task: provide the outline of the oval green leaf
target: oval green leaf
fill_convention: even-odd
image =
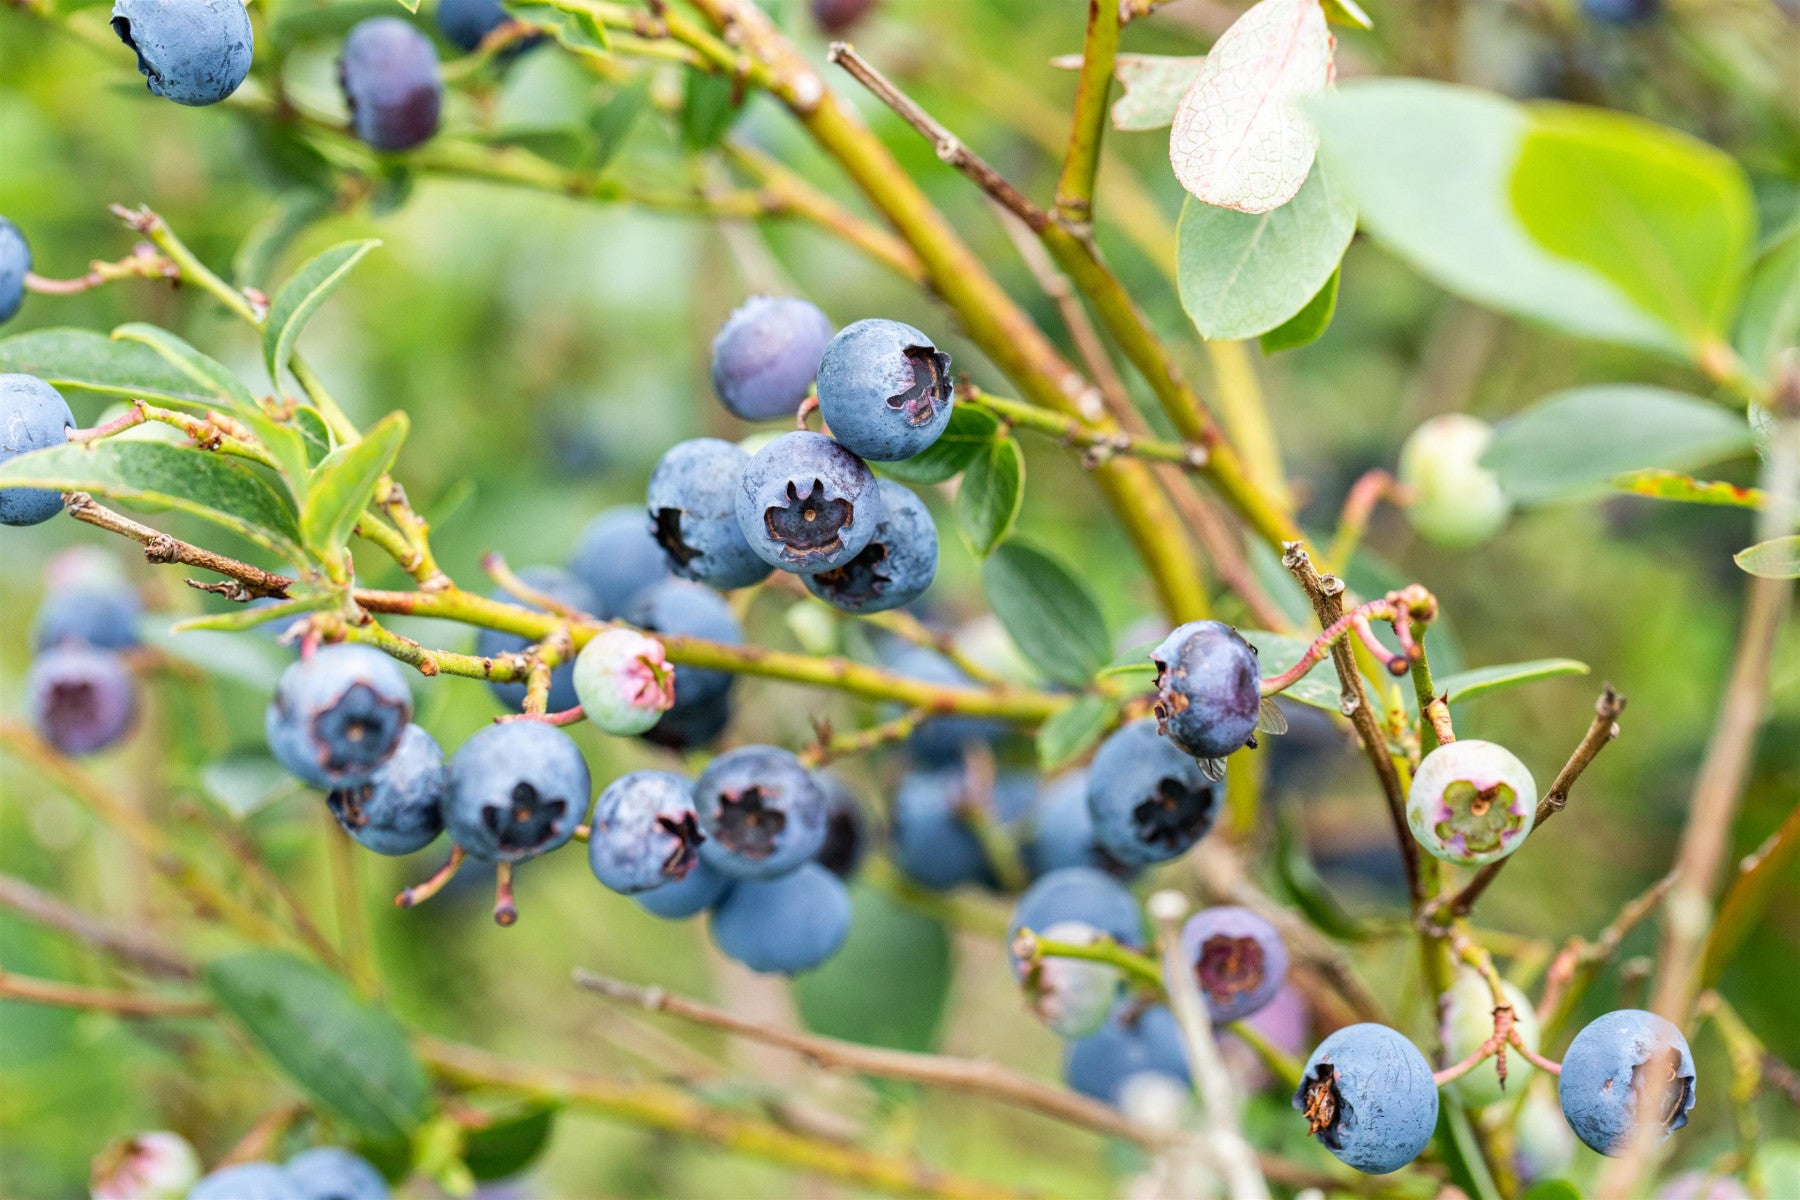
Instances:
[[[1778,579],[1800,578],[1800,536],[1789,535],[1765,541],[1747,548],[1734,555],[1734,560],[1741,569],[1755,576]]]
[[[142,343],[118,341],[87,329],[53,328],[33,331],[0,341],[0,373],[31,374],[61,389],[78,389],[113,396],[139,398],[160,405],[192,408],[217,406],[218,394],[175,367],[157,353]]]
[[[1261,630],[1240,630],[1241,634],[1257,651],[1261,671],[1265,677],[1279,674],[1299,662],[1311,645],[1310,639]],[[1334,669],[1328,657],[1316,664],[1302,678],[1279,694],[1288,699],[1333,712],[1340,712],[1341,688]]]
[[[1758,508],[1764,504],[1767,495],[1760,490],[1720,481],[1702,481],[1680,472],[1655,469],[1647,469],[1623,474],[1614,478],[1611,485],[1616,491],[1659,499],[1715,506]]]
[[[1064,684],[1084,685],[1109,663],[1111,645],[1098,604],[1085,584],[1058,561],[1029,545],[1016,541],[1001,544],[982,565],[983,587],[991,608],[1021,652],[1045,677]]]
[[[389,470],[408,432],[409,422],[404,412],[394,412],[375,425],[359,441],[332,451],[315,469],[301,510],[300,527],[306,547],[324,559],[340,554],[364,508],[369,504],[381,476]]]
[[[1764,254],[1750,277],[1732,341],[1746,367],[1755,377],[1767,379],[1782,351],[1800,347],[1800,226],[1795,226],[1778,239]]]
[[[910,459],[872,464],[882,475],[904,482],[921,485],[941,483],[960,473],[996,439],[999,429],[999,422],[990,412],[959,403],[953,408],[950,420],[941,436],[926,450]]]
[[[1079,696],[1072,704],[1047,719],[1038,730],[1036,749],[1040,768],[1046,772],[1057,770],[1080,757],[1100,740],[1117,719],[1121,710],[1120,703],[1112,697],[1094,694]]]
[[[263,327],[263,345],[265,364],[272,382],[279,389],[282,369],[291,356],[299,333],[317,310],[363,257],[381,243],[377,240],[370,239],[344,243],[326,250],[302,266],[275,294]]]
[[[261,416],[262,412],[249,388],[224,365],[205,355],[181,338],[159,327],[142,323],[128,323],[115,329],[112,334],[113,339],[143,344],[212,398],[211,403],[229,408],[239,415]]]
[[[1589,674],[1589,665],[1577,660],[1562,658],[1548,658],[1517,663],[1491,666],[1460,672],[1434,681],[1440,694],[1448,694],[1450,704],[1459,703],[1487,693],[1549,678]]]
[[[965,469],[961,486],[957,493],[955,511],[959,530],[967,546],[977,558],[985,557],[1011,531],[1022,506],[1024,490],[1024,462],[1022,450],[1016,440],[1009,436],[1002,436],[990,442],[984,452],[977,454]]]
[[[1330,278],[1301,311],[1278,327],[1260,335],[1259,346],[1266,356],[1285,350],[1298,348],[1317,340],[1327,329],[1335,313],[1340,283],[1341,270],[1334,268]]]

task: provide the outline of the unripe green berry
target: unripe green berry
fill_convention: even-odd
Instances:
[[[635,736],[651,728],[674,703],[675,676],[661,642],[635,630],[619,627],[603,630],[587,643],[576,658],[573,676],[574,687],[587,719],[608,733],[618,736]]]
[[[1458,1063],[1476,1051],[1494,1032],[1492,991],[1482,975],[1467,967],[1462,968],[1441,1001],[1440,1035],[1444,1067]],[[1535,1068],[1510,1045],[1506,1058],[1507,1074],[1504,1089],[1499,1078],[1496,1059],[1489,1057],[1467,1074],[1445,1086],[1466,1106],[1479,1108],[1519,1094]],[[1536,1014],[1525,994],[1509,982],[1502,987],[1514,1014],[1513,1026],[1527,1046],[1537,1052],[1540,1038]]]
[[[1438,748],[1425,757],[1411,783],[1406,810],[1409,825],[1417,841],[1436,858],[1464,865],[1482,865],[1506,857],[1522,844],[1534,825],[1537,800],[1536,785],[1530,772],[1516,756],[1494,743],[1473,739],[1461,739]]]
[[[1451,413],[1428,419],[1413,432],[1400,451],[1398,481],[1412,489],[1415,497],[1406,509],[1411,524],[1426,540],[1453,549],[1471,548],[1485,542],[1503,527],[1511,511],[1511,502],[1493,472],[1479,464],[1493,438],[1493,430],[1487,423],[1465,414]]]

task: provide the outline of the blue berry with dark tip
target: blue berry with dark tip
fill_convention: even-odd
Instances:
[[[187,1194],[187,1200],[311,1200],[282,1168],[269,1163],[253,1162],[224,1167],[204,1177]]]
[[[757,421],[794,416],[815,380],[823,351],[834,335],[834,326],[817,306],[796,297],[752,296],[731,314],[712,342],[712,379],[717,395],[728,410],[744,420]]]
[[[436,22],[446,40],[464,52],[473,52],[489,34],[508,23],[510,19],[499,0],[439,0],[436,11]]]
[[[869,849],[873,834],[867,814],[860,800],[838,775],[828,770],[814,771],[814,778],[826,795],[827,818],[825,839],[813,859],[841,878],[848,880],[855,875]]]
[[[518,570],[518,579],[529,587],[582,613],[600,616],[598,601],[586,584],[568,571],[551,566],[535,566]],[[550,712],[564,712],[580,704],[574,684],[574,663],[572,658],[553,667],[547,705]],[[484,628],[477,636],[476,653],[484,659],[523,652],[532,642],[531,638]],[[498,700],[511,711],[520,711],[527,695],[528,684],[520,682],[489,682],[489,688]],[[513,603],[522,603],[517,597],[501,588],[489,593],[490,598]],[[537,605],[526,605],[536,611],[541,611]]]
[[[474,858],[486,861],[520,862],[565,845],[586,815],[591,794],[588,767],[573,740],[559,728],[527,719],[488,725],[465,741],[452,757],[444,809],[445,824],[453,842]]]
[[[398,17],[378,16],[359,22],[346,37],[339,63],[339,80],[350,111],[352,132],[361,140],[375,149],[390,152],[406,151],[430,139],[438,129],[443,89],[437,54],[430,40],[410,23]]]
[[[75,426],[73,415],[60,393],[42,380],[26,374],[0,374],[0,464],[28,452],[64,444]],[[61,493],[51,488],[0,488],[0,525],[27,526],[45,522],[63,510]]]
[[[1176,1023],[1169,1009],[1163,1004],[1144,1005],[1134,1000],[1121,1000],[1099,1031],[1067,1044],[1064,1059],[1064,1080],[1071,1089],[1117,1108],[1128,1080],[1145,1072],[1165,1076],[1185,1088],[1190,1082],[1189,1068]]]
[[[797,430],[778,437],[755,454],[743,470],[736,499],[736,513],[742,534],[754,552],[770,564],[796,574],[811,574],[846,565],[868,545],[883,514],[875,476],[864,461],[830,436]]]
[[[1008,946],[1024,928],[1041,934],[1055,924],[1076,921],[1098,930],[1123,946],[1140,948],[1146,945],[1141,908],[1128,889],[1116,879],[1092,867],[1078,866],[1055,869],[1032,884],[1018,899],[1008,927]]]
[[[366,1160],[341,1148],[325,1146],[306,1150],[288,1160],[283,1169],[307,1200],[389,1200],[390,1192],[381,1174]]]
[[[1214,785],[1203,775],[1196,760],[1157,733],[1155,720],[1145,719],[1125,725],[1105,740],[1089,768],[1088,801],[1097,839],[1106,852],[1121,863],[1137,867],[1174,858],[1191,848],[1211,828],[1218,804]]]
[[[726,955],[756,971],[794,974],[815,968],[836,953],[849,932],[853,909],[844,882],[821,865],[809,862],[775,879],[740,880],[714,910],[709,928],[715,944]]]
[[[1042,876],[1064,867],[1093,867],[1120,878],[1130,878],[1138,869],[1122,865],[1100,846],[1095,834],[1093,818],[1087,799],[1088,777],[1086,771],[1072,771],[1054,780],[1042,788],[1027,820],[1021,849],[1028,867],[1034,876]]]
[[[117,36],[136,54],[138,67],[152,93],[189,107],[216,104],[234,93],[248,75],[253,56],[254,40],[251,22],[241,0],[116,0],[110,21]]]
[[[273,754],[286,769],[310,785],[324,790],[365,784],[396,750],[413,713],[411,692],[399,667],[387,656],[367,646],[345,643],[324,647],[285,668],[265,716],[265,732]]]
[[[1028,811],[1037,790],[1032,776],[1007,771],[994,778],[991,796],[971,794],[967,773],[958,766],[936,770],[908,772],[895,793],[892,812],[892,854],[896,867],[916,883],[935,890],[948,890],[971,882],[996,886],[998,881],[986,852],[970,823],[973,806],[986,804],[989,817],[1004,827],[1014,825]]]
[[[924,594],[934,581],[938,562],[938,539],[935,524],[924,503],[906,487],[882,478],[877,485],[883,513],[867,546],[843,566],[801,577],[810,594],[838,609],[855,614],[875,613],[905,606]]]
[[[1682,1031],[1665,1019],[1648,1011],[1629,1009],[1609,1012],[1580,1030],[1565,1053],[1558,1088],[1563,1114],[1581,1142],[1603,1155],[1617,1156],[1626,1150],[1640,1119],[1653,1119],[1662,1139],[1686,1125],[1695,1100],[1695,1064]]]
[[[363,847],[385,856],[402,856],[416,852],[433,842],[444,828],[442,806],[449,780],[441,748],[432,736],[417,725],[407,725],[394,754],[364,784],[332,790],[327,797],[327,807],[344,831]]]
[[[1245,745],[1256,729],[1261,699],[1261,675],[1256,652],[1233,628],[1221,622],[1207,620],[1188,622],[1175,630],[1149,655],[1157,670],[1155,711],[1160,732],[1196,758],[1223,758]]]
[[[1292,1105],[1306,1116],[1309,1133],[1340,1161],[1367,1174],[1387,1174],[1413,1162],[1431,1139],[1437,1121],[1439,1098],[1431,1068],[1422,1053],[1398,1031],[1383,1025],[1363,1022],[1340,1029],[1325,1039],[1308,1059]]]
[[[621,616],[636,596],[669,577],[669,566],[646,521],[643,509],[632,504],[608,509],[592,519],[579,535],[566,569],[589,587],[596,601],[595,616],[610,620]]]
[[[701,836],[694,808],[692,783],[682,775],[656,770],[638,770],[617,778],[600,794],[593,813],[588,847],[590,866],[602,885],[626,895],[646,892],[685,878],[696,867]]]
[[[907,742],[908,751],[917,762],[929,767],[958,766],[963,760],[965,747],[971,743],[994,744],[1005,735],[1006,725],[991,718],[960,716],[941,716],[927,719],[914,730]],[[950,660],[932,649],[910,644],[886,657],[886,666],[892,673],[935,684],[966,686],[973,681]]]
[[[727,590],[751,585],[767,577],[772,567],[750,545],[738,521],[737,493],[750,457],[735,444],[712,438],[698,438],[678,443],[663,455],[651,475],[646,495],[650,531],[666,557],[667,569],[682,578]]]
[[[875,461],[893,461],[913,457],[933,444],[948,425],[953,405],[953,386],[949,356],[939,351],[925,334],[907,324],[883,319],[859,320],[841,331],[826,348],[819,369],[817,389],[821,414],[834,436],[860,456]]]
[[[1241,1020],[1272,1002],[1286,980],[1289,957],[1281,935],[1267,919],[1246,907],[1224,905],[1205,908],[1188,919],[1180,934],[1181,957],[1193,974],[1215,1025]]]
[[[117,655],[73,643],[51,649],[35,658],[26,676],[26,692],[33,725],[42,739],[66,755],[78,756],[96,753],[116,743],[130,731],[138,712],[136,681]]]
[[[34,651],[40,653],[54,646],[75,643],[102,650],[126,650],[138,645],[137,622],[142,613],[142,606],[136,593],[127,586],[103,586],[82,584],[56,590],[46,596],[38,611],[32,628],[31,643]]]
[[[783,874],[812,858],[824,842],[828,811],[825,794],[812,775],[791,752],[772,746],[750,745],[732,749],[712,761],[694,784],[694,801],[700,829],[707,839],[701,843],[701,856],[717,870],[740,879],[767,878]]]
[[[701,638],[729,645],[742,644],[742,628],[727,602],[718,593],[696,584],[680,580],[667,580],[640,594],[622,616],[628,624],[650,633]],[[678,711],[687,712],[728,695],[735,676],[724,670],[679,666],[675,670],[675,706],[664,715],[665,721]]]
[[[0,325],[10,320],[22,307],[25,291],[25,279],[34,264],[27,240],[17,226],[4,217],[0,217]]]
[[[650,891],[639,893],[633,897],[646,911],[665,919],[682,919],[691,917],[719,903],[737,882],[731,877],[714,869],[702,857],[682,879],[668,882]]]

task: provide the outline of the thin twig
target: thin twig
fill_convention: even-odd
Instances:
[[[66,933],[80,941],[117,957],[151,974],[180,979],[192,979],[197,973],[196,968],[185,956],[136,930],[119,927],[103,918],[87,912],[10,875],[0,875],[0,905],[40,925]]]
[[[288,590],[296,581],[292,578],[272,573],[250,564],[187,543],[137,522],[101,505],[87,492],[72,492],[66,496],[67,512],[75,519],[130,538],[145,547],[145,558],[152,563],[177,563],[207,570],[234,580],[239,585],[229,598],[247,600],[264,597],[285,598]]]
[[[206,1016],[214,1010],[208,1001],[105,990],[35,978],[0,970],[0,999],[57,1007],[64,1007],[101,1012],[124,1017],[179,1017]]]

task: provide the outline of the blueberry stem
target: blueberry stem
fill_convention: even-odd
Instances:
[[[20,975],[0,969],[0,999],[56,1007],[72,1008],[124,1017],[151,1018],[209,1016],[214,1010],[210,1001],[94,988]]]
[[[1378,505],[1383,499],[1397,505],[1410,504],[1414,496],[1413,489],[1399,483],[1389,471],[1377,468],[1363,474],[1350,489],[1341,511],[1338,527],[1324,560],[1330,570],[1339,571],[1347,568]]]
[[[23,285],[30,292],[49,295],[69,295],[78,294],[115,281],[131,279],[173,280],[179,277],[179,270],[171,260],[155,252],[151,247],[140,245],[128,257],[115,261],[94,260],[86,274],[72,279],[54,279],[27,272]]]
[[[1260,685],[1261,695],[1275,695],[1296,683],[1333,652],[1338,643],[1353,631],[1376,658],[1394,675],[1404,675],[1422,652],[1409,633],[1412,625],[1422,626],[1436,617],[1437,600],[1421,586],[1416,584],[1390,593],[1381,599],[1366,602],[1332,620],[1293,665],[1278,674],[1264,678]],[[1376,640],[1368,623],[1371,618],[1391,621],[1398,630],[1407,629],[1409,634],[1401,641],[1415,652],[1411,655],[1395,655]]]
[[[1086,238],[1091,232],[1094,191],[1104,137],[1108,122],[1110,91],[1123,18],[1118,3],[1108,2],[1090,4],[1070,131],[1056,193],[1054,211],[1057,218],[1078,235]]]
[[[466,860],[466,851],[460,846],[452,845],[447,861],[426,880],[419,884],[406,888],[396,895],[394,903],[397,907],[412,908],[438,894],[451,880]]]
[[[1029,963],[1039,958],[1065,958],[1101,963],[1116,968],[1136,985],[1161,994],[1165,987],[1161,968],[1154,958],[1124,946],[1110,938],[1101,938],[1089,943],[1076,943],[1043,939],[1030,929],[1022,929],[1013,942],[1012,951],[1022,962]]]

